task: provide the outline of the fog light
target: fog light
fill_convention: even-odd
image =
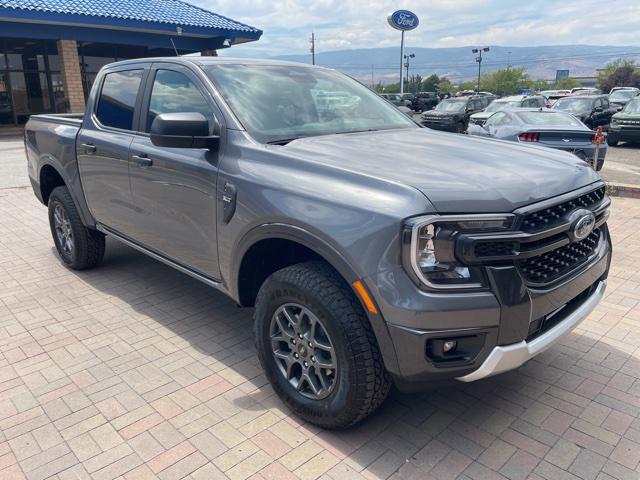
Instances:
[[[457,345],[457,342],[454,340],[448,340],[450,341],[445,341],[443,344],[443,352],[447,353],[455,349]]]

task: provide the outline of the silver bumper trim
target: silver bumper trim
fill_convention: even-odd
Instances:
[[[478,369],[457,379],[464,382],[471,382],[517,368],[530,359],[549,348],[561,338],[572,330],[587,317],[603,297],[606,286],[606,280],[600,282],[595,291],[579,307],[560,323],[530,342],[523,341],[505,346],[496,346]]]

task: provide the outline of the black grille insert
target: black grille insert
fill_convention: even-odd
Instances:
[[[559,278],[587,261],[597,248],[601,235],[600,229],[596,229],[587,237],[581,241],[569,244],[553,251],[515,263],[526,282],[533,284],[547,284]]]
[[[513,255],[518,246],[518,242],[509,241],[505,242],[480,242],[475,245],[474,252],[476,257],[485,257],[508,256]]]
[[[605,195],[605,186],[602,187],[580,196],[535,212],[527,214],[523,217],[521,227],[524,232],[535,232],[551,228],[561,223],[565,215],[579,208],[593,209],[597,204],[601,202]]]

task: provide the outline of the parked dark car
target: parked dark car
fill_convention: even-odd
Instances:
[[[615,146],[621,141],[630,142],[640,142],[640,97],[636,97],[626,104],[623,110],[613,115],[609,129],[607,141],[610,145]]]
[[[514,369],[549,348],[586,318],[604,295],[612,247],[606,223],[610,201],[598,173],[567,152],[439,132],[420,127],[364,85],[334,70],[289,62],[186,56],[122,61],[102,67],[91,91],[84,115],[32,115],[25,128],[27,168],[35,195],[48,209],[50,231],[61,262],[76,271],[96,267],[104,257],[106,235],[207,284],[246,307],[255,307],[253,328],[230,340],[222,323],[219,338],[201,338],[197,328],[206,312],[195,305],[196,321],[174,329],[186,341],[219,342],[233,350],[255,347],[267,381],[284,403],[307,422],[328,428],[345,428],[368,416],[385,400],[393,381],[401,390],[418,390],[445,379],[469,382]],[[130,256],[109,259],[111,276]],[[44,256],[50,249],[40,241],[29,246]],[[318,105],[317,98],[339,98]],[[47,303],[59,293],[46,291]]]
[[[466,131],[469,121],[471,115],[484,109],[488,104],[488,97],[482,96],[461,96],[443,100],[433,109],[422,114],[421,119],[421,124],[432,129],[443,130],[458,133],[463,133]]]
[[[513,96],[505,97],[493,101],[482,111],[471,115],[469,124],[481,125],[492,115],[496,112],[508,108],[541,108],[545,106],[546,100],[542,95],[517,95]]]
[[[608,97],[610,104],[620,110],[631,100],[636,97],[640,94],[640,89],[632,87],[626,87],[624,88],[619,88],[611,92]]]
[[[594,129],[599,126],[607,127],[610,123],[612,115],[617,112],[617,108],[611,106],[607,95],[572,95],[557,100],[552,107],[552,109],[567,112],[573,114],[589,128]]]
[[[396,106],[410,107],[411,103],[411,101],[403,97],[403,95],[397,94],[381,94],[380,96]]]
[[[574,116],[564,112],[546,109],[507,108],[495,113],[482,125],[471,124],[468,130],[469,134],[522,143],[533,144],[568,151],[593,166],[594,153],[596,148],[595,141],[595,133]],[[606,156],[607,147],[606,143],[598,146],[598,159],[595,167],[597,171],[601,170]]]
[[[438,94],[435,92],[420,92],[416,94],[415,93],[411,106],[414,112],[421,113],[424,111],[430,110],[434,108],[439,102]]]

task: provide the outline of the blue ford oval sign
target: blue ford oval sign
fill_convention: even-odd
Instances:
[[[388,22],[390,26],[398,30],[407,31],[415,29],[419,24],[419,19],[414,13],[407,10],[397,10],[388,16]]]

